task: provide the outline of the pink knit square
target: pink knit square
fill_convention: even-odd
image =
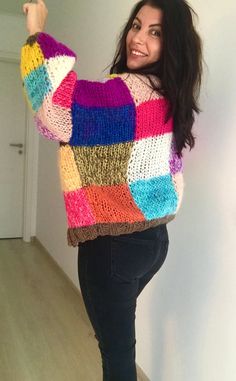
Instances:
[[[77,75],[75,71],[70,71],[53,95],[52,102],[57,105],[61,106],[65,108],[71,108],[72,100],[72,96],[74,89],[75,84],[77,79]]]
[[[168,104],[166,98],[160,98],[160,99],[148,101],[143,103],[137,107],[137,122],[135,136],[135,140],[139,140],[145,138],[160,135],[166,133],[172,132],[173,128],[173,117],[165,124],[164,123],[165,116],[167,111]]]
[[[52,99],[52,95],[50,92],[44,99],[42,104],[37,113],[37,116],[41,121],[46,128],[54,135],[56,135],[59,140],[66,142],[68,142],[71,136],[72,130],[72,118],[70,109],[60,106],[53,104]]]
[[[83,189],[79,189],[71,192],[64,192],[64,198],[67,215],[68,227],[73,228],[83,226],[92,225],[96,222],[93,215],[92,211],[90,207],[85,193]]]

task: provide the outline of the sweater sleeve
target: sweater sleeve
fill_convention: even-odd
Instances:
[[[101,81],[78,80],[76,71],[72,70],[77,57],[73,51],[46,33],[40,32],[29,37],[21,51],[21,72],[26,98],[33,111],[35,123],[40,133],[46,138],[76,145],[110,144],[114,142],[110,138],[112,129],[117,135],[119,130],[127,129],[128,125],[132,127],[135,122],[135,106],[130,91],[122,79],[115,75],[108,76]]]
[[[49,139],[67,142],[72,133],[72,117],[71,112],[72,96],[75,86],[77,78],[76,72],[72,70],[76,60],[76,54],[71,50],[48,34],[41,32],[36,33],[36,34],[29,36],[25,44],[21,50],[21,57],[20,68],[24,91],[28,104],[34,115],[34,120],[39,132],[45,137]]]

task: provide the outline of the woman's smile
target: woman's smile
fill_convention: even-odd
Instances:
[[[148,55],[146,54],[145,54],[136,49],[132,49],[131,51],[130,49],[130,55],[134,57],[145,57]]]

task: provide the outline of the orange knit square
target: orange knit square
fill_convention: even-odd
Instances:
[[[131,195],[129,188],[127,184],[118,184],[120,185],[106,186],[97,186],[95,185],[84,188],[86,195],[94,217],[97,223],[120,222],[128,222],[133,223],[139,221],[144,221],[145,219],[142,213],[135,203]]]

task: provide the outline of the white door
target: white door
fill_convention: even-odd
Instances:
[[[25,122],[26,104],[24,99],[20,74],[19,63],[0,61],[0,238],[14,238],[23,236],[23,211],[24,189],[24,173],[25,151]]]

